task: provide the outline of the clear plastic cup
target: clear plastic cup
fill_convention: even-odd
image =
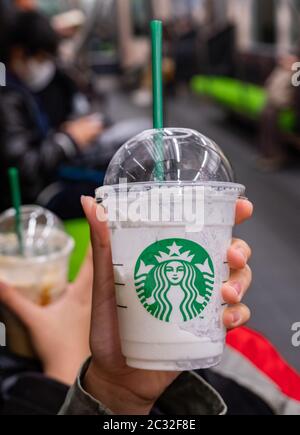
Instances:
[[[175,371],[190,370],[210,367],[220,363],[223,353],[226,333],[222,320],[223,303],[221,295],[222,283],[229,279],[229,271],[227,261],[227,251],[231,243],[237,199],[244,194],[245,188],[235,182],[231,165],[215,143],[193,130],[181,129],[166,129],[161,131],[147,131],[128,142],[116,155],[109,166],[104,187],[97,190],[96,199],[107,209],[111,236],[119,325],[122,350],[129,366],[141,369]]]
[[[57,300],[66,289],[68,274],[69,258],[74,246],[74,241],[64,232],[62,224],[52,213],[40,207],[32,206],[22,207],[21,218],[24,241],[24,255],[19,255],[18,241],[14,231],[14,225],[15,213],[12,209],[7,211],[0,216],[0,281],[14,287],[26,298],[41,306],[45,306]],[[2,307],[1,312],[3,321],[6,327],[8,345],[11,351],[20,355],[28,357],[35,356],[26,330],[20,321],[13,313]]]

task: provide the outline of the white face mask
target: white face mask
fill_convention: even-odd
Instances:
[[[37,92],[41,91],[47,87],[52,80],[54,76],[56,71],[56,67],[54,62],[50,60],[42,61],[44,62],[39,62],[33,59],[26,62],[26,78],[23,74],[23,79],[26,84],[33,92]]]

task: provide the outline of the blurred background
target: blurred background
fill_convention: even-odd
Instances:
[[[0,154],[1,212],[10,206],[7,182],[7,168],[13,164],[20,170],[24,202],[42,204],[65,220],[80,219],[79,196],[90,193],[102,182],[106,167],[113,154],[126,139],[151,126],[151,68],[149,22],[154,17],[164,20],[164,55],[165,125],[192,128],[214,139],[223,149],[233,164],[238,182],[247,186],[247,195],[255,205],[255,215],[250,222],[237,229],[237,234],[253,247],[252,265],[255,279],[246,300],[253,312],[250,326],[266,335],[277,347],[290,364],[300,371],[300,349],[292,346],[292,325],[300,319],[300,275],[299,260],[300,238],[299,224],[300,212],[300,88],[292,85],[294,63],[300,62],[300,0],[6,0],[0,0],[0,60],[7,66],[7,86],[0,88]],[[49,28],[29,16],[34,9],[43,13]],[[16,23],[13,17],[16,10],[28,11],[27,18]],[[37,66],[44,79],[37,80],[35,76]]]

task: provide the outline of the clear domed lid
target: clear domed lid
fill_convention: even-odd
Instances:
[[[23,206],[21,209],[21,225],[23,237],[23,241],[24,257],[37,257],[51,254],[62,250],[69,242],[69,238],[65,232],[61,221],[50,211],[38,206]],[[19,244],[17,236],[15,232],[15,209],[9,209],[0,215],[0,255],[9,256],[19,256]]]
[[[231,165],[219,146],[215,142],[196,131],[182,128],[166,128],[162,130],[148,130],[133,138],[123,145],[112,159],[107,171],[104,185],[116,185],[124,183],[169,182],[189,182],[199,183],[211,181],[218,182],[234,182],[234,173]]]

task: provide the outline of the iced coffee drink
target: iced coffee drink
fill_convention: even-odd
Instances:
[[[16,288],[24,297],[41,306],[45,306],[56,301],[66,289],[67,282],[69,257],[74,245],[73,241],[63,230],[62,226],[52,213],[38,207],[22,207],[22,221],[24,232],[24,252],[21,256],[18,251],[18,240],[16,235],[12,232],[14,211],[10,210],[0,217],[0,281]],[[20,321],[8,310],[2,307],[0,316],[6,327],[8,345],[11,351],[22,356],[30,357],[35,356],[26,330]]]

